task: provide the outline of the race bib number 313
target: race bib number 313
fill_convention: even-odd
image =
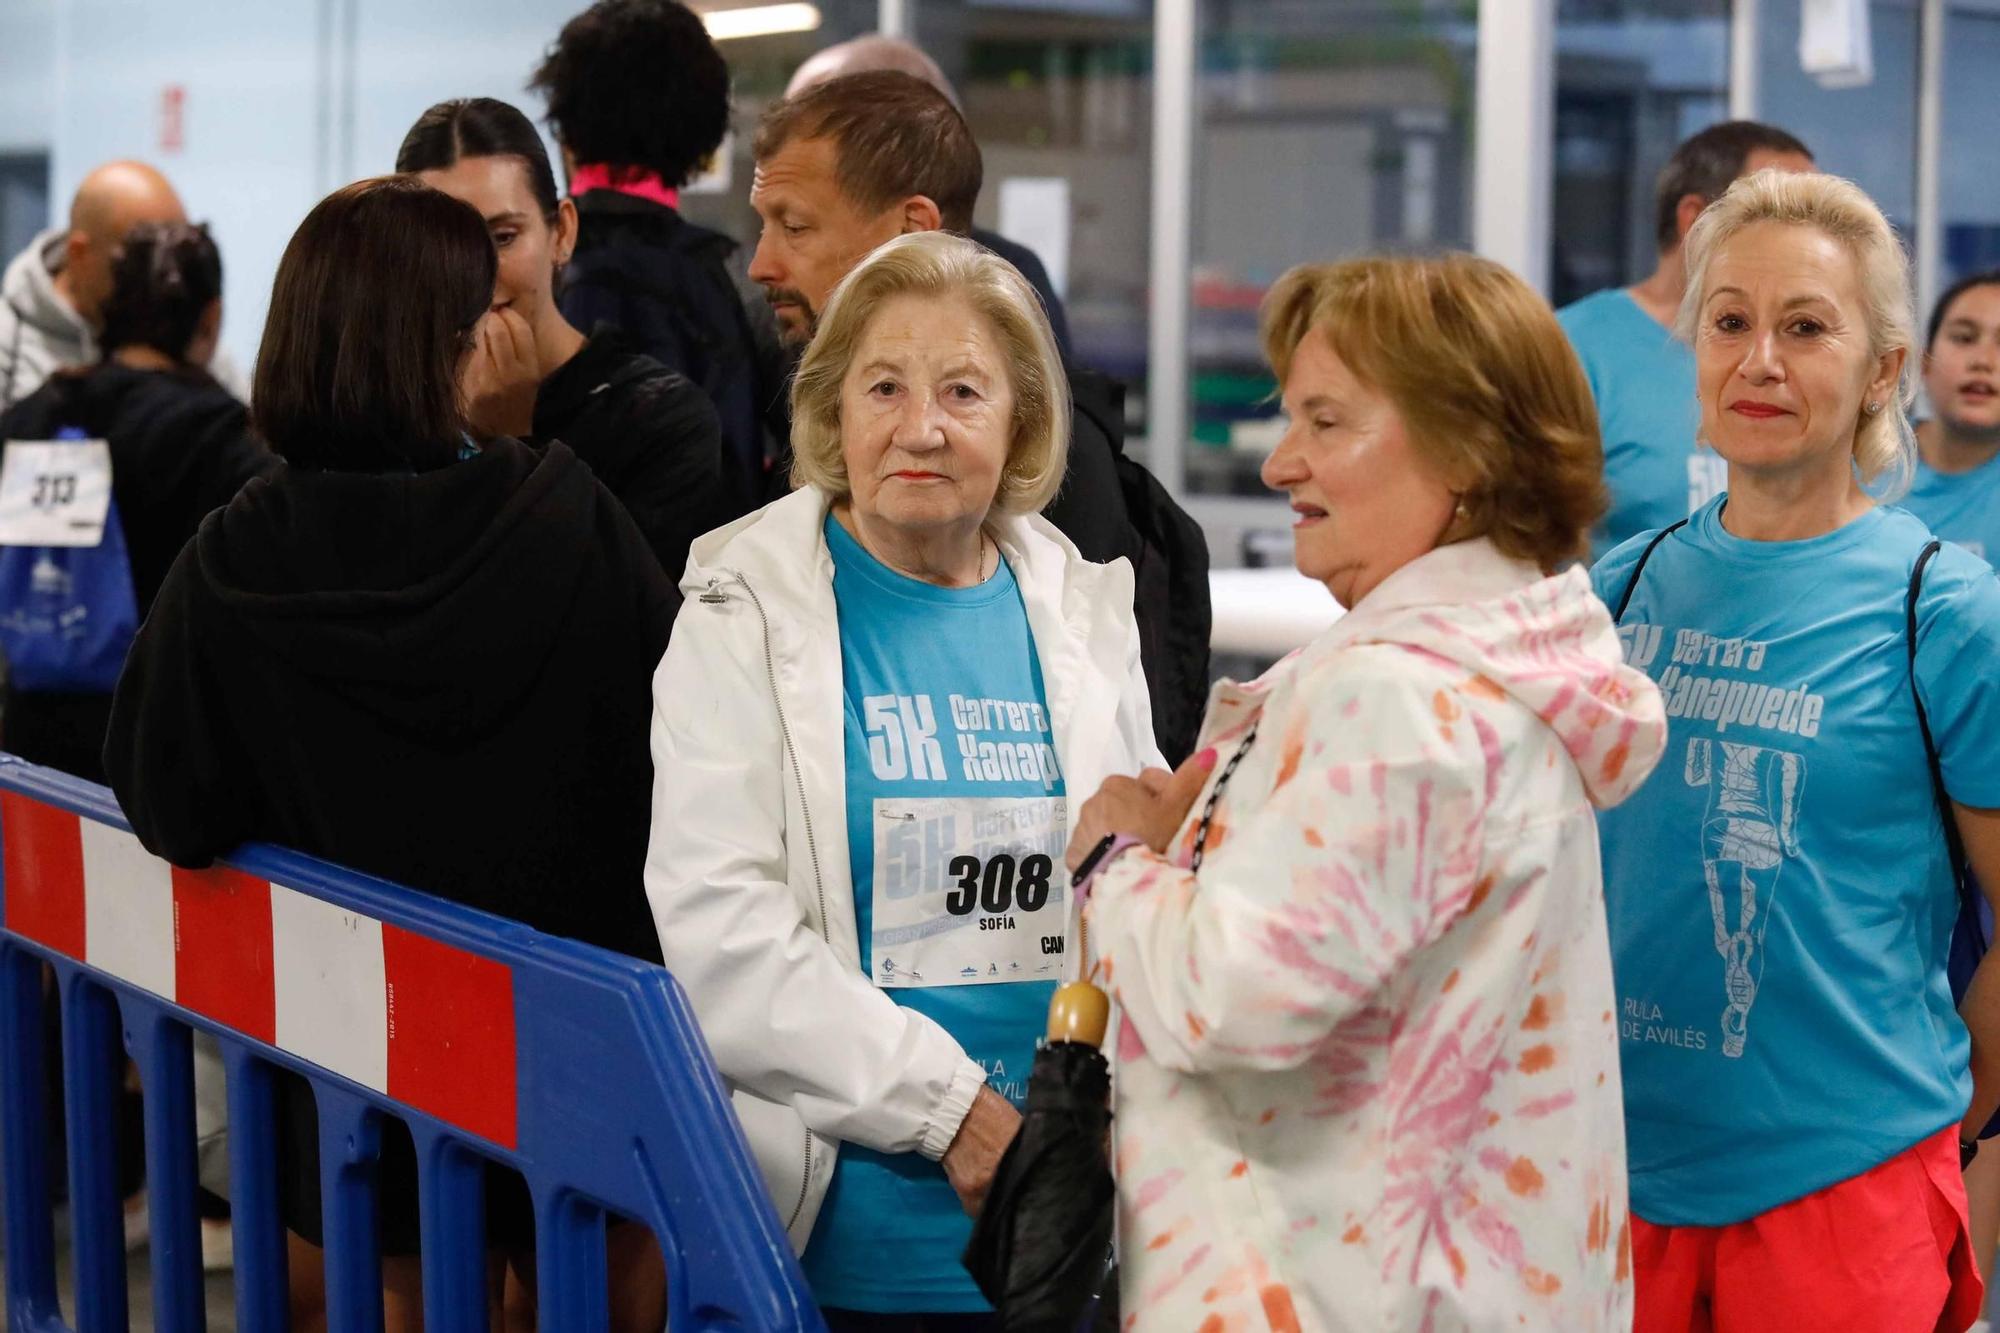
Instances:
[[[108,442],[101,440],[24,441],[9,440],[0,463],[0,546],[96,547],[102,539],[112,494],[112,469]]]
[[[876,983],[884,987],[924,987],[1054,980],[1062,973],[1068,882],[1062,856],[1067,837],[1066,802],[1061,798],[986,797],[974,798],[879,799],[875,802],[872,952]]]

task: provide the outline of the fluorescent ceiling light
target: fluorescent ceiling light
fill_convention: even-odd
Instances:
[[[816,30],[823,21],[818,7],[810,3],[778,3],[742,8],[708,11],[701,16],[711,38],[718,41]]]

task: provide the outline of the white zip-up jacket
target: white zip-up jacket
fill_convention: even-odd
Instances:
[[[681,586],[687,599],[654,682],[655,811],[645,880],[667,965],[689,996],[791,1240],[802,1252],[831,1179],[838,1142],[941,1158],[985,1079],[982,1070],[935,1021],[894,1003],[862,973],[847,836],[842,665],[832,563],[822,531],[830,497],[808,487],[696,541]],[[1133,576],[1128,563],[1090,564],[1046,519],[997,517],[989,527],[1019,586],[1042,671],[1058,757],[1073,800],[1085,799],[1107,777],[1158,764],[1132,606]]]

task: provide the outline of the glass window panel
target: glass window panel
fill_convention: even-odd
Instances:
[[[1794,133],[1808,145],[1821,169],[1849,178],[1864,188],[1905,236],[1911,235],[1914,210],[1919,11],[1916,0],[1876,0],[1869,6],[1874,75],[1869,85],[1828,90],[1801,69],[1799,54],[1801,6],[1788,0],[1763,0],[1760,7],[1759,118]]]
[[[1272,282],[1292,264],[1381,251],[1462,248],[1470,244],[1471,135],[1477,7],[1468,0],[1204,0],[1201,15],[1201,116],[1197,127],[1190,439],[1185,446],[1187,485],[1191,493],[1266,497],[1257,471],[1278,437],[1272,382],[1257,341],[1257,308]]]
[[[1629,286],[1652,273],[1657,257],[1654,191],[1657,175],[1679,141],[1728,115],[1729,0],[1560,0],[1557,24],[1556,121],[1550,298],[1559,307],[1603,288]]]
[[[2000,135],[1995,135],[1995,74],[2000,71],[2000,0],[1982,0],[1977,4],[1956,4],[1950,12],[1946,28],[1941,203],[1944,248],[1939,273],[1941,287],[1974,272],[2000,267]]]
[[[984,184],[974,222],[1036,249],[1064,303],[1075,361],[1120,378],[1133,389],[1132,410],[1136,415],[1145,378],[1150,204],[1152,0],[916,0],[916,38],[953,80],[984,159]]]

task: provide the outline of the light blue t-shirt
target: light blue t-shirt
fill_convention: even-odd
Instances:
[[[1020,1105],[1060,968],[1067,881],[1061,870],[1063,782],[1049,721],[1041,670],[1018,585],[1004,561],[976,588],[945,589],[903,576],[877,561],[829,514],[825,529],[835,573],[845,698],[847,828],[862,967],[899,1004],[933,1018],[988,1072],[988,1086]],[[939,1164],[914,1153],[884,1154],[850,1143],[841,1145],[833,1179],[802,1263],[821,1305],[879,1313],[955,1313],[989,1309],[960,1261],[972,1227]],[[934,903],[926,924],[895,931],[876,919],[877,836],[888,853],[883,879],[891,910]],[[913,970],[960,984],[894,986]],[[1061,821],[1026,834],[1008,831],[1050,817]]]
[[[1696,447],[1699,424],[1693,352],[1638,306],[1625,289],[1598,292],[1556,312],[1580,360],[1594,395],[1603,442],[1605,483],[1610,493],[1610,509],[1590,535],[1593,560],[1639,532],[1657,529],[1683,518],[1725,488],[1727,466],[1713,450]]]
[[[1951,474],[1938,473],[1919,459],[1910,491],[1899,503],[1924,522],[1938,537],[1956,543],[1990,563],[2000,559],[2000,457],[1967,472]]]
[[[1639,792],[1599,817],[1618,1003],[1633,1211],[1657,1225],[1729,1225],[1873,1168],[1961,1117],[1970,1097],[1969,1039],[1950,999],[1946,962],[1957,898],[1910,690],[1904,603],[1913,564],[1932,534],[1905,510],[1880,507],[1824,536],[1793,542],[1744,541],[1721,527],[1722,498],[1703,507],[1648,559],[1618,628],[1627,659],[1659,684],[1669,719],[1668,750]],[[1985,564],[1947,544],[1926,568],[1919,608],[1917,676],[1952,798],[1970,807],[2000,807],[2000,673],[2000,582]],[[1615,611],[1649,533],[1613,551],[1591,571],[1598,593]]]

